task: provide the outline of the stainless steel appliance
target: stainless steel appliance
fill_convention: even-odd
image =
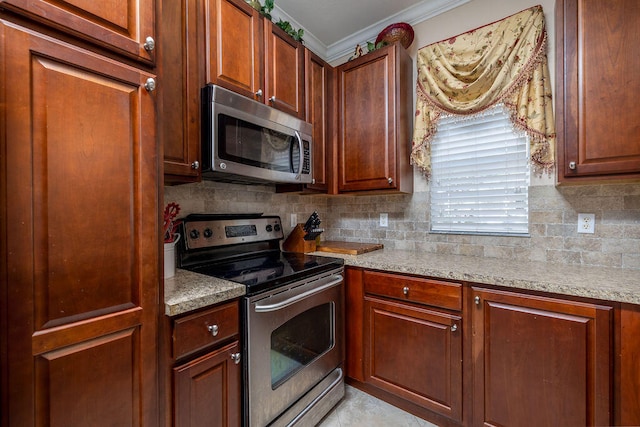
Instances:
[[[184,219],[182,226],[183,242],[179,251],[179,267],[192,271],[245,284],[247,291],[242,303],[243,401],[243,413],[244,425],[254,427],[272,426],[315,425],[344,395],[343,365],[344,361],[344,312],[343,261],[339,259],[280,251],[280,242],[284,236],[279,216],[243,215],[191,215]]]
[[[201,97],[202,107],[202,176],[206,179],[245,183],[312,183],[312,125],[288,114],[215,85],[208,85],[202,89]]]

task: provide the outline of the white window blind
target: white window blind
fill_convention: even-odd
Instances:
[[[501,105],[483,114],[469,119],[456,116],[441,117],[431,148],[432,173],[431,188],[431,230],[435,232],[475,234],[528,235],[528,189],[530,175],[528,161],[528,137],[515,132],[509,117]]]

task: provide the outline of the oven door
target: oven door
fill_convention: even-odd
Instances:
[[[247,364],[246,378],[245,411],[248,426],[264,426],[270,423],[342,364],[344,359],[343,328],[343,284],[342,269],[284,287],[265,295],[254,296],[246,300],[247,334],[246,358]]]

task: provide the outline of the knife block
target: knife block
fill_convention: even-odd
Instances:
[[[297,224],[283,244],[283,250],[287,252],[292,252],[305,253],[312,252],[316,251],[316,240],[304,240],[305,232],[303,228],[303,224]]]

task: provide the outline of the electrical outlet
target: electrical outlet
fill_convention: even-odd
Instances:
[[[388,214],[386,213],[380,213],[380,218],[379,223],[381,227],[388,227]]]
[[[290,216],[290,223],[292,228],[296,227],[297,223],[297,214],[293,213]]]
[[[595,231],[595,214],[589,214],[579,213],[578,218],[577,233],[584,233],[593,234]]]

